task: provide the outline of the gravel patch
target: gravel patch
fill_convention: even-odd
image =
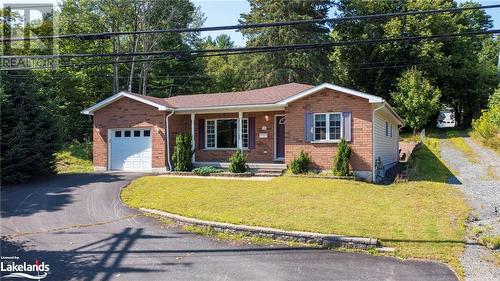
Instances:
[[[473,214],[475,218],[469,222],[468,227],[469,230],[476,226],[483,227],[488,230],[488,234],[493,235],[500,235],[500,181],[496,175],[500,175],[500,157],[493,151],[478,145],[469,138],[465,136],[465,140],[473,150],[480,158],[479,163],[472,163],[459,151],[443,139],[441,139],[441,156],[455,176],[449,179],[449,183],[454,185],[462,190],[468,201],[474,210]],[[493,264],[483,259],[491,253],[489,249],[477,243],[473,237],[467,237],[465,251],[461,261],[465,271],[465,279],[482,281],[499,280],[500,272],[500,268]]]

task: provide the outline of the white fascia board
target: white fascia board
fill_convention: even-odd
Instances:
[[[89,115],[93,115],[93,112],[110,104],[122,98],[122,97],[126,97],[155,107],[160,111],[173,110],[165,106],[134,95],[124,92],[120,92],[116,94],[80,112],[83,114]]]
[[[404,121],[396,112],[392,107],[390,104],[385,101],[386,107],[388,110],[395,118],[398,122],[400,126],[404,126]]]
[[[384,100],[380,97],[368,94],[351,89],[335,85],[328,83],[324,83],[315,87],[301,92],[295,95],[285,99],[277,103],[281,105],[287,105],[290,103],[315,93],[324,89],[329,89],[337,91],[367,99],[370,103],[374,103],[383,102]]]
[[[208,107],[188,108],[180,108],[176,109],[176,114],[189,114],[194,113],[198,114],[209,113],[218,113],[245,112],[273,111],[280,111],[285,109],[285,106],[274,104],[256,104],[254,105],[245,105],[223,106]]]
[[[385,101],[381,103],[374,103],[374,106],[380,105],[382,106],[381,108],[386,116],[392,119],[392,121],[395,121],[397,125],[404,126],[404,121],[395,111],[390,105],[390,104]]]

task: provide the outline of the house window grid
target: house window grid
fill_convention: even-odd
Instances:
[[[337,141],[343,138],[343,129],[342,131],[343,123],[342,112],[326,112],[324,113],[314,113],[314,123],[313,127],[314,133],[314,141],[322,141],[326,142],[333,141]],[[324,116],[324,120],[320,120],[321,124],[320,126],[317,126],[317,117],[321,117],[319,116]],[[318,129],[324,129],[324,137],[323,139],[320,131],[318,139],[317,135]],[[338,116],[338,120],[333,120],[336,118],[333,116]]]
[[[217,118],[215,119],[209,119],[205,120],[205,149],[219,149],[223,150],[232,149],[238,149],[236,148],[223,148],[217,147],[217,120],[236,120],[238,125],[238,118]],[[242,118],[242,149],[248,149],[248,118]]]
[[[114,138],[122,138],[127,137],[125,138],[133,137],[137,138],[138,137],[150,137],[151,135],[151,130],[149,129],[134,129],[136,130],[129,128],[125,129],[113,129],[111,130],[113,133]],[[124,132],[128,132],[128,136],[125,136],[126,133]]]

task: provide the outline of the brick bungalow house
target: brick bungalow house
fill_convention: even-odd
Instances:
[[[303,150],[311,154],[313,169],[328,170],[332,169],[332,159],[336,152],[338,143],[342,137],[347,140],[352,150],[350,162],[352,170],[359,176],[371,180],[377,179],[374,175],[383,173],[398,161],[399,127],[403,125],[403,121],[386,101],[379,97],[327,83],[316,86],[294,83],[240,92],[176,96],[167,98],[158,98],[123,92],[114,95],[81,112],[93,116],[93,162],[95,170],[112,170],[162,172],[173,169],[171,160],[176,135],[181,132],[191,134],[194,153],[192,160],[195,166],[207,165],[227,167],[229,156],[239,147],[244,151],[250,168],[283,168]]]

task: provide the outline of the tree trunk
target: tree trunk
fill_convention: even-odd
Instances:
[[[461,125],[461,116],[462,118],[460,103],[461,102],[457,101],[453,104],[453,106],[455,118],[456,127],[460,127]]]
[[[118,65],[119,57],[115,55],[114,59],[115,63],[113,65],[113,94],[114,94],[118,93],[119,89],[119,81],[118,74],[119,76],[118,70],[119,72]],[[120,44],[119,40],[119,36],[115,36],[113,39],[113,51],[115,54],[119,52],[119,44]],[[118,30],[114,24],[112,30],[112,32],[117,32]]]
[[[135,63],[135,56],[133,56],[132,59],[131,67],[128,82],[128,86],[127,90],[130,92],[132,92],[133,77],[134,73]],[[135,40],[133,50],[134,54],[136,52],[138,44],[138,36],[135,36],[134,34]]]
[[[146,62],[144,63],[143,64],[143,68],[142,83],[142,95],[147,95],[147,87],[148,71],[148,67],[149,67],[147,62]]]

